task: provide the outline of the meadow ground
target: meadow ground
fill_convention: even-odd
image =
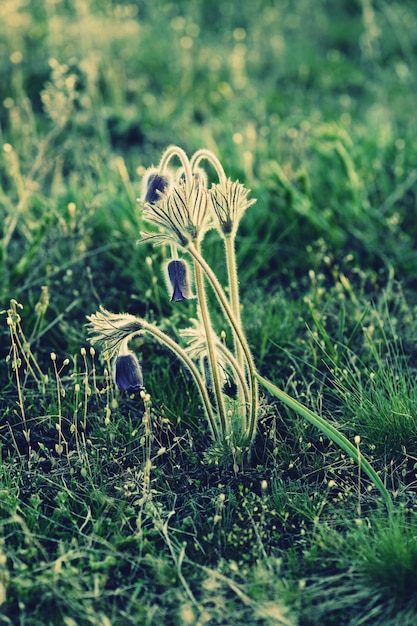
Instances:
[[[49,625],[265,625],[412,626],[417,625],[417,347],[417,115],[417,7],[414,1],[360,0],[125,1],[107,0],[2,0],[0,7],[0,209],[1,215],[0,306],[2,310],[0,380],[0,624]],[[257,202],[245,213],[236,238],[242,321],[259,373],[346,436],[377,473],[385,488],[379,490],[361,465],[303,416],[262,388],[261,409],[251,454],[237,459],[215,453],[199,396],[181,363],[159,344],[138,336],[130,346],[140,358],[147,397],[117,391],[101,351],[90,349],[85,323],[99,307],[142,316],[175,338],[196,314],[196,301],[170,302],[162,270],[167,250],[137,241],[143,224],[138,203],[143,175],[169,144],[178,144],[189,154],[206,147],[219,157],[228,176],[245,184]],[[215,231],[204,240],[204,253],[222,282],[226,279]],[[223,331],[221,316],[212,302],[217,333]]]

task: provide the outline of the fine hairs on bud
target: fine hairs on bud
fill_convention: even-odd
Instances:
[[[149,168],[146,172],[142,184],[142,194],[140,200],[144,203],[154,204],[160,200],[163,195],[169,193],[173,182],[173,177],[171,173],[167,172],[163,174],[156,168]]]

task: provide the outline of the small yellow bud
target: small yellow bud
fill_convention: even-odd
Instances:
[[[55,444],[55,450],[58,455],[61,455],[63,451],[63,448],[62,444]]]

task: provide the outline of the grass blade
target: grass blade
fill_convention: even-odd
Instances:
[[[258,374],[256,374],[259,381],[272,395],[276,397],[317,428],[342,449],[353,459],[357,462],[380,492],[390,513],[392,512],[393,508],[391,497],[379,476],[369,463],[352,443],[339,431],[332,425],[323,418],[290,396],[271,382]]]

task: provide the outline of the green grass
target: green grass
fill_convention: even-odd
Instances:
[[[2,227],[0,263],[0,386],[0,623],[24,625],[251,624],[411,626],[417,622],[416,583],[417,444],[416,439],[417,122],[415,117],[417,12],[413,0],[316,2],[236,2],[58,2],[28,3],[9,0],[0,6],[0,211]],[[182,366],[159,345],[138,338],[131,346],[141,359],[149,400],[116,392],[107,365],[88,346],[84,322],[100,306],[139,315],[159,324],[172,336],[194,316],[194,303],[170,303],[163,276],[164,250],[136,244],[142,224],[137,199],[142,174],[170,143],[180,145],[189,153],[206,146],[220,158],[228,175],[245,183],[257,201],[245,216],[236,240],[244,327],[260,374],[342,432],[371,465],[394,500],[391,513],[361,465],[300,414],[265,389],[252,456],[241,465],[208,463],[209,434],[198,395]],[[210,234],[205,251],[214,266],[220,250]]]

